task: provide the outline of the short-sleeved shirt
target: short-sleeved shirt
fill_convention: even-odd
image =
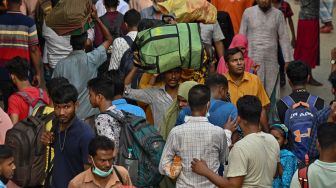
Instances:
[[[87,82],[91,79],[97,77],[97,71],[98,67],[106,61],[107,57],[106,53],[106,49],[102,45],[97,48],[89,53],[85,53],[84,50],[76,50],[70,53],[68,57],[59,61],[54,70],[53,74],[53,78],[58,77],[64,77],[68,79],[70,83],[74,85],[79,93],[78,99],[80,107],[76,113],[80,119],[84,119],[88,117],[98,113],[98,111],[92,108],[90,103],[88,99],[88,95]]]
[[[59,126],[57,123],[55,127],[54,137],[54,141],[53,145],[55,153],[54,161],[54,165],[52,175],[52,188],[66,188],[71,180],[80,173],[84,171],[84,165],[88,163],[88,148],[89,142],[96,136],[90,126],[85,123],[81,120],[75,117],[72,122],[69,128],[64,131],[59,132]]]
[[[69,188],[102,188],[104,187],[99,186],[99,185],[94,178],[94,176],[92,172],[91,168],[83,172],[78,175],[73,179],[71,181],[69,185]],[[113,172],[110,176],[108,181],[105,187],[104,188],[114,188],[118,188],[122,186],[122,184],[115,172]],[[122,179],[123,185],[132,185],[132,184],[131,180],[127,171],[124,167],[120,166],[114,166],[118,171]]]
[[[246,187],[250,187],[271,188],[272,186],[273,179],[276,173],[277,165],[279,161],[280,148],[278,143],[275,138],[271,134],[261,132],[249,134],[242,139],[236,143],[234,145],[230,152],[228,162],[228,170],[227,177],[233,177],[244,176],[243,188]]]
[[[28,117],[29,113],[29,106],[27,102],[25,102],[24,98],[16,93],[15,93],[11,95],[8,100],[8,113],[9,115],[16,114],[19,116],[19,121],[20,121]],[[40,98],[40,89],[35,87],[28,87],[23,89],[19,92],[24,92],[33,100]],[[47,104],[49,104],[49,98],[46,91],[44,91],[43,94],[43,101]]]
[[[296,91],[292,93],[289,96],[293,99],[295,103],[302,101],[302,102],[306,102],[308,99],[310,95],[311,94],[305,91],[303,92],[296,92]],[[282,124],[285,120],[285,115],[288,108],[285,103],[281,100],[280,99],[277,103],[277,106],[278,116]],[[324,100],[321,98],[319,96],[315,104],[315,107],[318,111],[323,109],[324,107]]]
[[[155,17],[155,10],[153,6],[149,6],[151,7],[144,8],[140,13],[141,15],[141,19],[158,19],[158,18]],[[162,14],[159,19],[160,19],[161,21],[162,19]]]
[[[17,56],[24,58],[30,62],[30,56],[29,47],[38,44],[38,40],[36,26],[34,20],[29,17],[24,15],[19,12],[14,12],[8,11],[0,16],[0,75],[0,80],[8,80],[10,79],[7,72],[4,68],[5,63],[13,58]]]
[[[125,111],[140,117],[146,118],[146,115],[143,109],[138,106],[130,104],[129,105],[125,99],[117,99],[112,101],[112,105],[116,106],[116,109]]]
[[[212,41],[216,42],[225,39],[225,38],[219,25],[217,21],[216,22],[215,24],[206,24],[200,23],[200,29],[202,42],[206,43],[207,44],[212,45]]]
[[[236,105],[237,102],[239,98],[244,96],[245,95],[250,95],[258,97],[261,102],[262,106],[264,107],[270,103],[269,97],[268,96],[260,80],[256,75],[246,72],[244,72],[244,75],[240,84],[238,86],[231,77],[229,73],[226,73],[225,76],[227,78],[229,87],[230,98],[232,103]]]
[[[284,15],[285,18],[288,18],[293,16],[293,12],[289,3],[283,0],[280,5],[279,10],[281,10]]]

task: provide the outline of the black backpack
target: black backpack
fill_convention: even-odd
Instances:
[[[12,180],[18,185],[22,187],[33,186],[37,186],[42,184],[46,177],[45,169],[46,165],[46,154],[45,147],[40,141],[41,134],[45,130],[45,126],[47,123],[55,118],[55,112],[45,115],[43,113],[45,106],[38,109],[36,114],[29,117],[21,121],[14,125],[11,129],[7,131],[5,140],[5,144],[9,146],[13,149],[14,157],[14,162],[16,166],[13,179]]]

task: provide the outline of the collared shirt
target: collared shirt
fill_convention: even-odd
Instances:
[[[0,188],[6,188],[6,186],[0,179]]]
[[[236,104],[239,98],[245,95],[252,95],[258,97],[261,102],[263,107],[269,104],[270,102],[269,97],[268,97],[264,88],[260,80],[256,75],[246,72],[245,71],[241,82],[238,86],[235,82],[231,77],[229,73],[226,73],[225,76],[226,77],[228,81],[230,97],[233,104],[237,105]]]
[[[76,117],[72,120],[70,127],[63,131],[59,130],[60,125],[56,123],[54,135],[54,141],[53,145],[55,154],[54,159],[54,164],[52,174],[52,188],[64,188],[68,187],[69,182],[78,174],[84,171],[84,165],[88,163],[88,146],[90,142],[95,136],[93,131],[90,126],[85,123],[81,120]]]
[[[144,9],[140,12],[141,16],[141,19],[158,19],[155,15],[155,10],[153,6],[149,6],[151,7],[148,7]],[[159,20],[162,20],[162,15],[161,13]]]
[[[92,108],[90,103],[88,99],[88,95],[87,82],[91,79],[97,77],[97,71],[98,67],[106,61],[107,57],[105,48],[102,45],[97,48],[89,53],[85,53],[84,50],[76,50],[70,53],[68,57],[59,61],[55,68],[53,74],[53,78],[58,77],[64,77],[68,79],[70,83],[75,86],[79,94],[78,99],[80,105],[78,109],[77,114],[79,118],[84,119],[90,116],[98,113],[98,111]]]
[[[105,187],[99,185],[99,184],[94,178],[94,176],[91,169],[88,169],[75,177],[69,184],[69,188],[118,188],[122,186],[122,184],[115,172],[113,172],[110,176],[108,181]],[[118,166],[114,166],[118,171],[123,180],[124,185],[132,185],[131,180],[127,171],[124,167]]]
[[[123,37],[118,37],[113,41],[112,48],[111,58],[110,61],[109,70],[116,70],[119,68],[121,59],[123,55],[130,47],[126,41]],[[132,31],[126,34],[134,41],[136,36],[137,36],[137,31]]]
[[[173,100],[171,96],[167,93],[164,86],[157,88],[137,89],[132,89],[130,85],[126,86],[124,97],[127,98],[138,101],[143,102],[150,105],[151,108],[153,113],[154,121],[154,128],[159,129],[158,125],[159,127],[160,122],[166,111],[173,102]]]
[[[168,137],[161,158],[159,168],[160,173],[166,175],[168,174],[175,155],[182,157],[182,171],[177,179],[176,186],[177,188],[192,187],[206,188],[217,187],[206,178],[193,173],[190,165],[193,158],[201,159],[205,160],[208,166],[212,171],[217,173],[220,165],[225,163],[228,153],[226,137],[223,129],[208,122],[207,117],[189,117],[186,118],[186,123],[182,125],[173,128]]]
[[[119,99],[112,101],[112,105],[116,106],[116,109],[125,111],[140,117],[146,118],[146,115],[143,109],[138,106],[132,105],[133,104],[128,104],[126,100],[124,99]]]

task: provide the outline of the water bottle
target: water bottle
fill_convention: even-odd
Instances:
[[[130,170],[130,169],[134,160],[133,161],[133,157],[132,153],[133,149],[132,148],[128,148],[128,155],[126,159],[125,160],[125,167],[129,172]]]

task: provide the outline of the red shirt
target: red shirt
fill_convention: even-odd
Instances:
[[[8,104],[8,113],[9,115],[13,114],[17,114],[19,117],[19,121],[23,120],[24,119],[28,116],[29,111],[29,107],[28,103],[25,102],[24,98],[16,93],[14,93],[9,97]],[[40,97],[40,95],[39,88],[33,87],[29,87],[21,90],[20,92],[25,92],[34,100]],[[45,101],[48,105],[49,103],[49,98],[46,91],[43,91],[43,101]]]

